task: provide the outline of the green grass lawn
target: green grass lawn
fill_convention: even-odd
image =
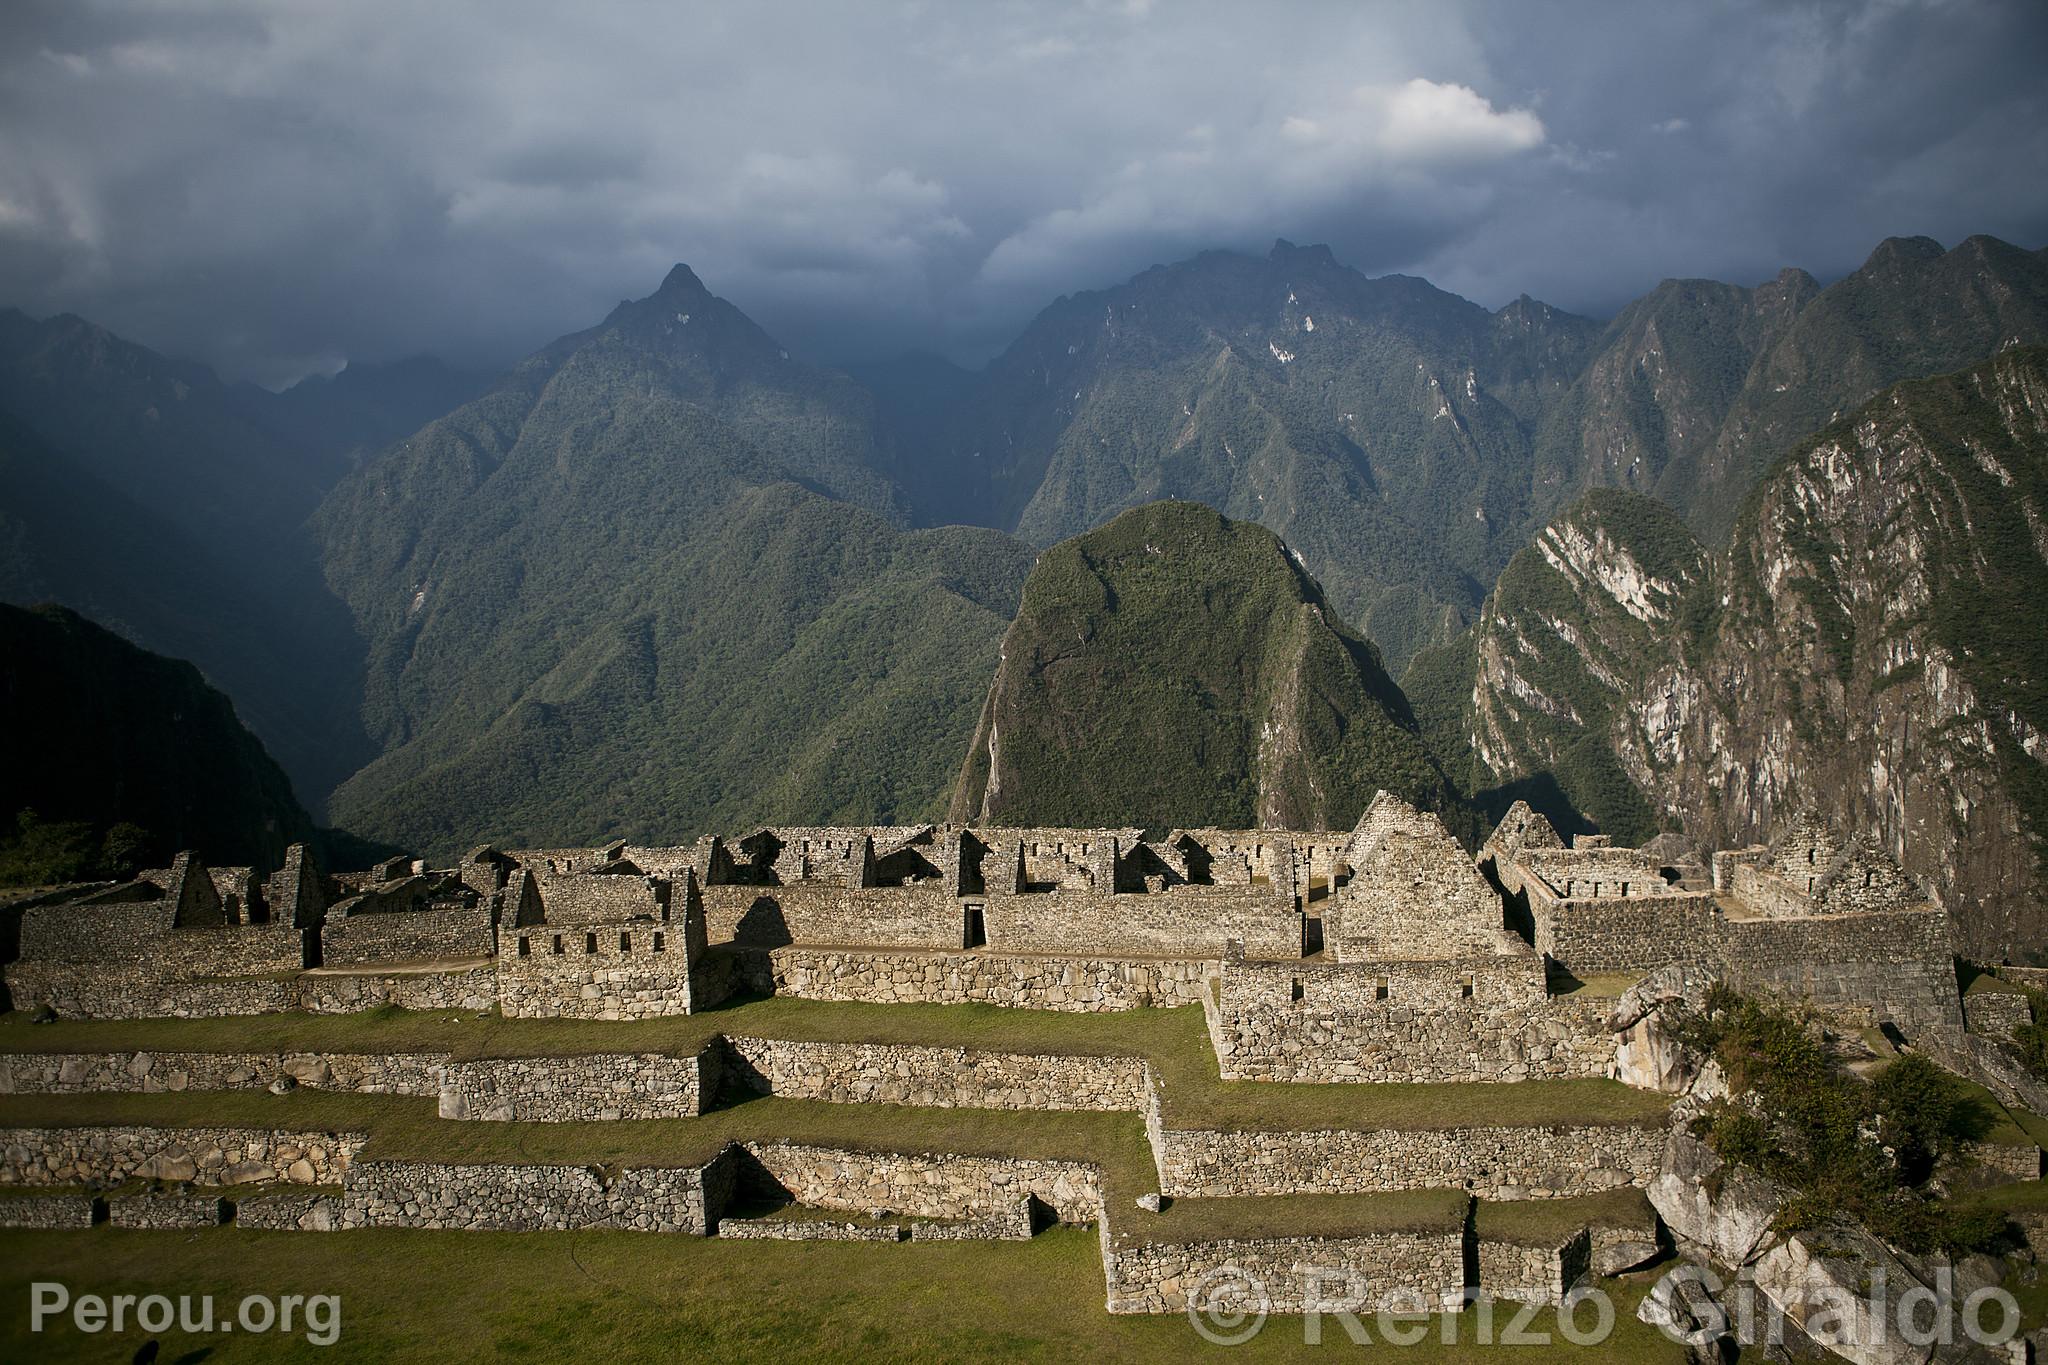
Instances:
[[[1143,1056],[1155,1067],[1169,1126],[1245,1131],[1338,1128],[1441,1128],[1486,1124],[1517,1126],[1662,1124],[1670,1099],[1602,1079],[1462,1084],[1323,1084],[1221,1080],[1199,1007],[1090,1014],[1016,1010],[984,1005],[872,1004],[809,1001],[781,997],[739,1001],[692,1016],[617,1022],[558,1019],[505,1019],[493,1014],[378,1010],[352,1015],[283,1014],[195,1020],[68,1021],[32,1026],[19,1012],[0,1015],[0,1052],[271,1051],[447,1052],[464,1057],[652,1052],[692,1056],[718,1033],[783,1039],[946,1046],[1008,1052]]]
[[[1194,1358],[1255,1362],[1350,1353],[1342,1325],[1325,1319],[1321,1348],[1303,1346],[1304,1319],[1275,1316],[1254,1341],[1226,1349],[1205,1344],[1182,1315],[1117,1317],[1107,1314],[1095,1237],[1088,1231],[1056,1228],[1027,1243],[829,1243],[737,1242],[617,1232],[461,1233],[373,1230],[320,1234],[218,1230],[163,1232],[99,1228],[86,1232],[0,1232],[0,1359],[50,1363],[127,1360],[146,1335],[81,1334],[64,1319],[29,1334],[30,1282],[55,1280],[78,1294],[212,1294],[229,1315],[245,1293],[335,1295],[341,1298],[339,1340],[325,1349],[277,1336],[164,1334],[160,1359],[217,1362],[276,1360],[435,1362],[589,1359],[613,1361],[1183,1361]],[[1565,1345],[1549,1312],[1536,1314],[1525,1330],[1549,1334],[1553,1346],[1479,1346],[1476,1312],[1448,1319],[1457,1344],[1442,1345],[1443,1319],[1432,1320],[1423,1344],[1384,1351],[1402,1361],[1568,1360],[1593,1365],[1684,1360],[1681,1349],[1632,1317],[1648,1279],[1617,1284],[1614,1334],[1597,1348]],[[1499,1339],[1516,1311],[1506,1304],[1495,1309],[1492,1334]],[[1362,1325],[1382,1347],[1377,1320],[1368,1315]]]

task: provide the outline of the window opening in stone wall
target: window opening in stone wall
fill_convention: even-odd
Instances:
[[[1376,982],[1374,990],[1374,997],[1376,1001],[1385,1001],[1389,999],[1389,982],[1387,978],[1379,978]]]
[[[654,933],[652,943],[652,951],[660,953],[665,951],[665,935],[658,931]]]
[[[622,932],[619,936],[619,949],[621,953],[629,953],[631,950],[631,941],[630,934],[626,932]]]
[[[518,940],[518,956],[523,958],[530,956],[530,942],[529,938],[525,936],[521,936]]]
[[[596,954],[598,950],[597,943],[597,936],[595,932],[588,932],[586,935],[586,953],[592,955]]]
[[[1467,977],[1460,979],[1461,998],[1469,999],[1474,996],[1474,983],[1472,978]]]
[[[1304,998],[1304,982],[1299,978],[1291,978],[1290,983],[1290,999],[1295,1002],[1301,1002]]]

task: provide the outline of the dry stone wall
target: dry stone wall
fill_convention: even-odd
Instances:
[[[713,885],[703,890],[707,939],[712,942],[734,942],[754,948],[797,943],[960,950],[965,944],[965,920],[960,901],[939,882],[900,887],[858,888],[821,882],[772,887]]]
[[[1063,891],[989,895],[983,910],[988,945],[994,952],[1120,954],[1215,958],[1222,956],[1226,942],[1239,940],[1250,957],[1300,958],[1303,950],[1303,920],[1291,897],[1253,886],[1223,887],[1181,885],[1154,892],[1109,895]]]
[[[1434,964],[1385,964],[1318,968],[1308,964],[1224,963],[1218,1000],[1204,1002],[1224,1079],[1324,1082],[1516,1081],[1606,1075],[1615,1046],[1606,1026],[1606,1001],[1544,997],[1527,967],[1511,958],[1501,964],[1478,958]]]
[[[0,1192],[0,1227],[32,1229],[85,1229],[93,1226],[95,1219],[95,1201],[91,1195],[83,1193],[24,1194],[11,1189]]]
[[[364,1134],[279,1131],[238,1128],[166,1128],[114,1125],[0,1129],[0,1184],[27,1185],[115,1184],[128,1180],[196,1181],[221,1186],[259,1183],[338,1184],[367,1139]]]
[[[1211,964],[1195,959],[1130,960],[997,954],[980,952],[910,954],[795,946],[769,950],[739,950],[734,957],[739,984],[754,992],[809,999],[888,1003],[971,1003],[1072,1012],[1100,1012],[1146,1007],[1170,1008],[1202,1001]]]
[[[124,1228],[175,1229],[216,1226],[222,1223],[228,1206],[216,1192],[143,1191],[115,1196],[107,1201],[108,1220],[111,1225]]]
[[[1146,1065],[1142,1058],[1011,1054],[957,1048],[789,1041],[727,1036],[725,1074],[736,1083],[764,1094],[842,1103],[875,1103],[1016,1110],[1139,1110],[1147,1097]]]
[[[1477,1239],[1478,1285],[1495,1298],[1556,1306],[1590,1270],[1591,1240],[1587,1231],[1580,1230],[1559,1244],[1500,1239],[1483,1234]]]
[[[288,1011],[352,1013],[388,1005],[415,1010],[489,1009],[497,998],[496,973],[490,965],[455,971],[368,973],[326,970],[234,980],[178,978],[146,969],[96,965],[86,969],[65,963],[17,962],[5,967],[6,982],[17,1008],[48,1005],[65,1018],[192,1018],[237,1016]]]
[[[1576,975],[1646,971],[1674,961],[1712,959],[1719,933],[1712,897],[1707,894],[1662,893],[1647,895],[1531,901],[1536,948]]]
[[[692,1011],[692,959],[683,936],[660,924],[614,925],[599,927],[538,926],[520,930],[497,963],[497,1000],[506,1017],[555,1017],[619,1020],[681,1015]]]
[[[485,1059],[451,1062],[443,1068],[439,1096],[439,1117],[453,1120],[568,1122],[694,1117],[717,1092],[720,1064],[716,1043],[697,1054],[681,1057],[655,1053]]]
[[[757,1175],[771,1181],[798,1203],[825,1209],[869,1211],[884,1209],[900,1214],[933,1218],[968,1218],[1003,1212],[1028,1195],[1047,1205],[1063,1223],[1096,1221],[1103,1208],[1098,1169],[1086,1163],[969,1156],[865,1152],[798,1144],[750,1143],[744,1145]]]
[[[330,918],[320,931],[322,964],[327,966],[491,956],[496,949],[496,932],[488,902],[472,907],[449,906],[413,911],[373,912]]]
[[[1459,1187],[1488,1200],[1572,1197],[1628,1186],[1645,1186],[1657,1176],[1666,1136],[1661,1126],[1617,1125],[1538,1127],[1473,1126],[1432,1130],[1411,1129],[1232,1132],[1160,1129],[1156,1139],[1163,1193],[1176,1197],[1270,1196],[1297,1193],[1344,1194]]]
[[[1182,1243],[1140,1243],[1104,1234],[1103,1249],[1109,1312],[1121,1314],[1181,1313],[1187,1309],[1189,1292],[1199,1286],[1212,1292],[1225,1266],[1257,1276],[1275,1313],[1301,1313],[1309,1309],[1363,1311],[1456,1305],[1462,1300],[1465,1278],[1462,1229],[1398,1232],[1346,1238],[1235,1239]],[[1223,1293],[1199,1305],[1250,1303]]]
[[[439,1073],[444,1054],[262,1053],[26,1053],[0,1054],[0,1094],[56,1094],[205,1091],[265,1088],[281,1078],[316,1089],[383,1094],[426,1096],[440,1093]]]
[[[398,1227],[463,1230],[525,1231],[603,1228],[707,1235],[723,1202],[715,1177],[708,1187],[705,1170],[694,1167],[631,1167],[612,1175],[581,1165],[457,1165],[408,1161],[372,1160],[356,1162],[342,1191],[342,1222],[345,1227]],[[707,1187],[716,1201],[707,1207]]]
[[[1820,1007],[1899,1026],[1908,1035],[1960,1036],[1963,1022],[1947,916],[1941,910],[1919,909],[1892,912],[1725,920],[1722,928],[1723,954],[1728,980],[1739,990],[1808,1000]]]

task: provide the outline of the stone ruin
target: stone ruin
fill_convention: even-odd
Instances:
[[[640,1019],[700,1013],[739,993],[875,1003],[980,1003],[1071,1012],[1199,1006],[1222,1080],[1443,1085],[1616,1077],[1659,1088],[1635,1018],[1616,1023],[1614,992],[1584,988],[1596,978],[1711,980],[1818,1005],[1853,1024],[1880,1024],[1946,1058],[1968,1057],[1945,911],[1875,844],[1796,819],[1771,845],[1701,856],[1672,834],[1633,850],[1587,835],[1570,842],[1519,802],[1472,856],[1432,814],[1381,792],[1350,831],[918,826],[773,827],[676,846],[472,850],[446,868],[400,857],[359,873],[323,873],[298,845],[275,873],[209,868],[192,852],[125,885],[47,898],[22,912],[19,959],[4,969],[13,1005],[99,1018],[356,1011],[376,1005],[494,1011],[508,1018]],[[513,1182],[491,1165],[455,1167],[362,1156],[362,1135],[134,1130],[106,1149],[107,1134],[71,1129],[9,1132],[0,1185],[155,1178],[202,1185],[213,1149],[264,1191],[156,1194],[100,1216],[142,1225],[565,1227],[876,1240],[1027,1236],[1039,1217],[1100,1221],[1109,1306],[1116,1311],[1180,1311],[1187,1284],[1221,1261],[1290,1267],[1310,1255],[1449,1301],[1472,1281],[1553,1302],[1589,1267],[1633,1265],[1657,1248],[1648,1209],[1538,1245],[1490,1233],[1456,1210],[1435,1230],[1377,1238],[1163,1242],[1131,1228],[1086,1164],[866,1152],[736,1140],[701,1164],[608,1173],[544,1164]],[[834,1102],[1129,1111],[1143,1115],[1160,1182],[1152,1201],[1457,1188],[1481,1200],[1585,1197],[1655,1185],[1665,1138],[1662,1124],[1436,1125],[1286,1133],[1177,1126],[1144,1058],[1012,1055],[953,1048],[789,1040],[719,1033],[693,1054],[528,1057],[215,1055],[0,1057],[0,1091],[314,1086],[436,1098],[444,1121],[576,1122],[694,1117],[724,1088]],[[765,1223],[731,1212],[750,1185],[843,1213],[885,1202],[905,1220]],[[38,1193],[0,1206],[52,1226],[92,1221],[68,1195]]]

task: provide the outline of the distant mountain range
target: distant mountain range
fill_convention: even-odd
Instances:
[[[681,266],[656,291],[492,377],[421,361],[351,369],[278,395],[230,385],[74,319],[0,314],[0,599],[64,601],[150,649],[192,660],[229,695],[317,812],[367,835],[441,851],[475,838],[677,837],[754,820],[919,820],[992,799],[959,769],[985,709],[1031,708],[1022,673],[997,669],[1003,639],[1043,632],[1025,583],[1035,554],[1161,499],[1195,502],[1280,535],[1300,583],[1273,611],[1318,607],[1327,637],[1209,623],[1246,684],[1212,691],[1233,717],[1271,716],[1257,679],[1349,652],[1337,714],[1401,726],[1400,675],[1436,763],[1389,770],[1442,773],[1483,806],[1511,786],[1572,819],[1634,834],[1671,821],[1672,791],[1607,738],[1677,631],[1726,630],[1719,555],[1757,481],[1807,437],[1895,383],[1963,369],[2013,346],[2048,342],[2048,254],[1975,237],[1948,251],[1923,238],[1887,240],[1860,270],[1826,287],[1794,269],[1756,288],[1671,280],[1603,324],[1524,298],[1492,312],[1412,278],[1360,276],[1322,249],[1280,243],[1264,258],[1216,251],[1052,304],[980,374],[920,356],[842,374],[805,365]],[[1339,819],[1348,799],[1312,800],[1314,762],[1272,779],[1234,743],[1212,757],[1231,774],[1186,816]],[[1171,634],[1209,619],[1191,599],[1160,615],[1119,617],[1121,650],[1184,661]],[[1643,578],[1633,611],[1598,607],[1601,545],[1625,545]],[[1172,580],[1212,596],[1238,561],[1193,534]],[[1585,615],[1584,650],[1532,660],[1538,633]],[[1488,679],[1561,702],[1508,722]],[[1171,686],[1211,687],[1192,662]]]

